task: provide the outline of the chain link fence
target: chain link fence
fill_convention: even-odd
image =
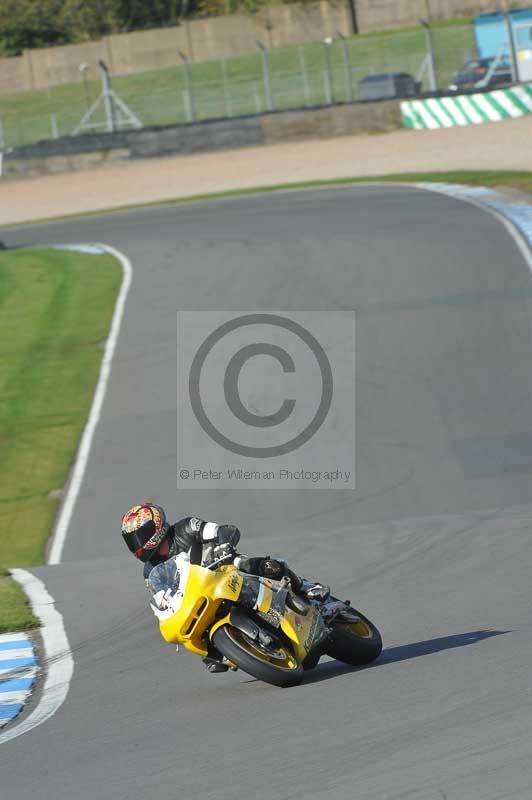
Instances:
[[[445,89],[465,62],[476,55],[472,29],[469,25],[433,29],[429,38],[425,28],[385,35],[372,34],[344,39],[339,35],[320,42],[269,51],[259,42],[256,54],[214,62],[190,63],[181,58],[175,68],[129,76],[113,75],[112,88],[144,126],[155,126],[264,113],[270,110],[295,109],[358,101],[360,93],[360,82],[365,76],[391,72],[408,73],[421,84],[422,93],[432,90],[428,55],[432,46],[436,89]],[[82,76],[80,83],[0,99],[0,149],[8,148],[71,135],[101,90],[100,82]],[[104,103],[100,103],[91,119],[91,130],[105,130],[108,125]],[[116,117],[115,129],[120,127],[120,116]]]

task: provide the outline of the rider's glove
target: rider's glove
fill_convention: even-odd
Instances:
[[[218,545],[222,545],[229,544],[235,550],[240,538],[240,530],[236,526],[230,525],[220,525],[217,532],[217,541]]]
[[[213,555],[215,561],[232,556],[234,552],[233,547],[228,543],[224,544],[221,544],[215,547],[214,546]]]

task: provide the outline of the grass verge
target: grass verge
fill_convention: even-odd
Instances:
[[[80,436],[88,415],[103,353],[102,344],[108,334],[121,277],[120,265],[110,256],[44,249],[0,251],[0,440],[2,444],[2,458],[0,462],[0,496],[3,512],[0,522],[0,632],[30,628],[37,624],[20,589],[8,576],[7,568],[43,564],[45,547],[59,503],[58,497],[49,494],[64,487]]]

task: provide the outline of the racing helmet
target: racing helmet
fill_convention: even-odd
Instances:
[[[144,562],[149,561],[156,553],[158,548],[169,532],[169,525],[163,508],[150,502],[146,502],[132,507],[122,518],[122,536],[129,550],[139,559]]]

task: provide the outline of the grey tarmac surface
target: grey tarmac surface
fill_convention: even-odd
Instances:
[[[106,398],[61,566],[38,569],[64,618],[75,657],[75,672],[67,702],[48,723],[0,747],[1,793],[14,800],[37,796],[43,800],[136,800],[140,798],[322,798],[376,800],[496,800],[532,797],[530,657],[532,653],[530,606],[532,427],[531,421],[532,285],[529,269],[505,228],[487,213],[446,197],[407,187],[361,186],[279,194],[143,210],[3,232],[7,245],[102,240],[130,256],[135,273]],[[357,313],[357,487],[356,491],[176,491],[175,309],[356,309]],[[191,513],[240,525],[247,552],[283,551],[299,572],[317,574],[374,619],[382,631],[386,647],[378,663],[361,671],[326,661],[296,689],[280,691],[238,674],[210,676],[191,654],[176,655],[159,637],[136,564],[123,553],[118,530],[120,515],[133,501],[152,495],[180,515]]]

